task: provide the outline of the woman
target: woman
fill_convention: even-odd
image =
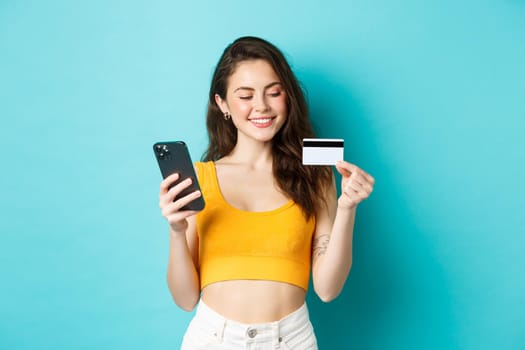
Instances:
[[[160,208],[170,227],[170,252],[167,277],[170,291],[176,304],[188,311],[199,305],[184,337],[182,349],[317,349],[316,340],[305,303],[305,297],[311,270],[315,292],[326,303],[339,294],[349,273],[352,261],[352,239],[356,206],[372,192],[374,179],[356,166],[341,160],[335,167],[342,174],[341,196],[337,199],[334,177],[330,167],[303,166],[301,159],[302,139],[313,135],[305,99],[298,82],[281,52],[267,41],[253,37],[243,37],[228,45],[219,61],[212,79],[208,102],[207,125],[210,142],[203,161],[195,164],[202,192],[196,191],[174,202],[176,195],[189,185],[191,180],[187,179],[169,189],[178,179],[177,173],[167,178],[160,184]],[[200,212],[179,210],[185,205],[203,194],[207,206]]]

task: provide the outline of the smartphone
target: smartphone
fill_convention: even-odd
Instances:
[[[188,178],[192,178],[192,182],[190,186],[182,191],[175,199],[176,200],[198,190],[200,191],[200,187],[195,173],[194,166],[191,159],[190,154],[186,145],[183,141],[175,141],[171,142],[158,142],[153,145],[153,148],[163,179],[174,173],[179,173],[179,178],[170,188],[182,181]],[[192,210],[199,211],[204,209],[205,203],[202,195],[198,198],[181,208],[181,210]]]

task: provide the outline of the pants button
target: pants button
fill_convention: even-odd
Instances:
[[[254,338],[257,334],[257,330],[255,329],[249,329],[247,333],[250,338]]]

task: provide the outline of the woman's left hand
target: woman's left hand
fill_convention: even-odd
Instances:
[[[352,164],[345,161],[340,161],[336,163],[336,170],[342,175],[341,190],[341,195],[338,200],[338,204],[339,208],[344,208],[351,209],[356,207],[359,203],[368,198],[372,191],[375,181],[373,177],[355,165]]]

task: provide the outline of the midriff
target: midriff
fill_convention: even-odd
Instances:
[[[202,290],[202,298],[205,303],[214,310],[226,318],[232,320],[242,323],[265,323],[279,320],[301,307],[305,301],[305,293],[304,289],[288,283],[265,280],[231,280],[227,281],[216,282],[208,285]]]

